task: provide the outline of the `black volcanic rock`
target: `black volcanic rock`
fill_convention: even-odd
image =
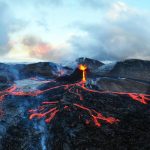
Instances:
[[[31,77],[35,77],[50,78],[56,78],[56,77],[68,74],[71,74],[73,71],[73,69],[68,67],[69,66],[62,66],[54,63],[48,62],[38,62],[40,63],[24,64],[6,64],[0,63],[0,81],[3,82],[7,83],[8,82],[12,82],[16,80],[29,78]]]
[[[78,67],[69,75],[65,75],[57,78],[56,80],[58,81],[62,81],[66,82],[66,81],[70,83],[73,82],[71,83],[75,82],[80,81],[82,80],[83,72],[84,71],[81,71]],[[88,67],[85,71],[86,71],[86,76],[91,76],[92,73],[90,71]]]
[[[74,72],[69,75],[62,76],[57,78],[56,80],[59,81],[67,82],[71,83],[69,82],[74,82],[78,81],[82,79],[82,71],[78,68],[77,68],[73,71]]]
[[[114,78],[106,77],[102,77],[98,79],[97,80],[96,86],[98,86],[99,90],[111,91],[122,92],[126,92],[141,93],[146,94],[150,93],[150,84],[146,83],[147,82],[142,82],[134,80],[121,78]]]
[[[114,67],[109,73],[105,74],[105,76],[116,77],[128,78],[140,80],[144,80],[149,82],[150,80],[150,61],[141,60],[135,59],[129,59],[131,60],[127,60],[116,63],[116,65]]]
[[[24,69],[23,67],[21,74],[22,72],[22,76],[28,77],[39,76],[47,78],[51,78],[54,77],[53,71],[55,71],[53,70],[57,68],[57,67],[56,65],[48,62],[38,62],[40,63],[36,63],[25,65]]]
[[[13,81],[18,79],[19,77],[19,72],[20,66],[24,66],[23,65],[19,65],[9,64],[0,63],[0,80],[4,80],[1,82],[7,82],[5,83],[9,82],[13,82]]]

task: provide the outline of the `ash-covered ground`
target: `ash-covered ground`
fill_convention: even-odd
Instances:
[[[104,64],[98,61],[86,58],[79,58],[73,66],[63,66],[52,63],[18,64],[0,64],[0,146],[0,150],[149,150],[150,148],[150,101],[150,61],[134,60],[128,60],[111,64]],[[78,69],[78,64],[83,64],[87,66],[86,73],[86,82],[82,83],[82,71]]]

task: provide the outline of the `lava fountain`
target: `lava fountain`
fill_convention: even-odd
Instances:
[[[79,65],[79,68],[82,72],[82,79],[83,87],[86,82],[86,74],[87,66],[85,65],[81,65],[83,64]]]

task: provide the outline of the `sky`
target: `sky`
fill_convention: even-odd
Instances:
[[[87,57],[103,61],[116,61],[135,58],[140,59],[150,60],[150,8],[150,0],[20,0],[0,0],[0,62],[26,62],[49,61],[60,63],[67,61],[72,61],[79,57]]]

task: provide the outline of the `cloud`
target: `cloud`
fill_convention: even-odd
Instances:
[[[46,61],[61,61],[70,58],[75,59],[80,56],[91,57],[102,60],[119,60],[129,58],[135,58],[150,59],[150,35],[148,14],[143,14],[144,10],[137,10],[118,0],[79,0],[72,2],[69,0],[49,0],[41,1],[33,0],[29,1],[21,0],[23,1],[16,0],[12,1],[8,0],[4,3],[4,0],[0,0],[0,11],[1,9],[0,18],[0,54],[3,59],[3,55],[7,56],[6,54],[13,58],[18,59],[18,56],[29,57]],[[66,25],[70,24],[74,27],[71,28]],[[67,26],[68,28],[63,28]]]
[[[46,42],[41,39],[34,36],[29,35],[29,36],[24,37],[22,41],[22,44],[28,49],[30,57],[33,58],[35,58],[46,61],[54,61],[61,62],[65,57],[66,53],[65,49],[63,52],[63,48],[59,47],[55,47],[51,45],[52,44]]]
[[[2,56],[8,54],[12,47],[13,47],[13,43],[11,43],[11,39],[10,37],[11,33],[15,32],[22,29],[22,28],[24,24],[24,22],[20,20],[17,20],[13,15],[13,13],[10,8],[8,4],[0,1],[0,12],[1,10],[0,17],[0,55]]]
[[[79,0],[79,2],[82,6],[86,6],[96,9],[94,8],[98,8],[98,9],[103,7],[107,7],[111,5],[112,3],[116,1],[117,0]]]
[[[28,47],[29,51],[29,55],[36,58],[44,59],[46,60],[49,54],[50,53],[54,50],[53,49],[51,45],[45,42],[44,42],[40,39],[33,36],[28,36],[24,38],[23,41],[22,41],[25,46]]]
[[[9,32],[10,28],[9,24],[9,20],[11,20],[10,16],[10,12],[8,10],[8,6],[4,3],[0,2],[0,11],[1,9],[0,18],[0,54],[2,55],[6,54],[9,50],[10,49],[9,40]]]
[[[38,4],[41,5],[41,4],[44,5],[42,4],[48,5],[52,5],[59,6],[63,4],[63,0],[47,0],[43,1],[39,1]],[[35,3],[38,3],[36,2],[38,1],[34,0]]]
[[[115,1],[117,0],[78,0],[74,2],[76,2],[76,3],[82,6],[85,5],[83,6],[87,6],[93,8],[99,8],[105,6],[107,6],[111,4]],[[69,4],[70,2],[70,0],[48,0],[36,2],[38,1],[34,0],[34,4],[35,3],[39,4],[37,5],[41,4],[39,5],[43,4],[41,5],[45,4],[50,6],[51,5],[58,6],[62,6],[64,4]]]
[[[21,0],[13,0],[13,2],[10,0],[5,0],[7,3],[12,4],[18,4],[16,5],[24,4],[26,6],[31,5],[35,7],[37,7],[39,5],[44,5],[42,6],[47,5],[56,5],[57,6],[63,4],[63,0],[46,0],[42,1],[38,0],[40,1],[36,0],[31,0],[29,1],[25,0],[19,1]]]
[[[86,25],[80,26],[81,30],[86,33],[82,36],[73,36],[70,41],[75,53],[73,54],[77,57],[83,56],[88,57],[92,57],[101,60],[120,60],[129,58],[133,58],[150,59],[150,43],[149,45],[150,37],[150,29],[149,31],[150,22],[145,18],[147,18],[146,14],[141,14],[139,11],[129,7],[129,6],[122,2],[117,2],[116,4],[115,2],[107,13],[104,18],[105,18],[101,23],[94,25]],[[144,21],[146,23],[143,23],[143,19]]]

